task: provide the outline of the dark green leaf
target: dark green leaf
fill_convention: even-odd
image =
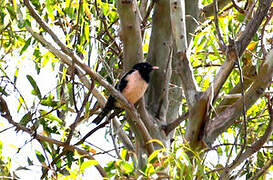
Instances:
[[[132,173],[134,169],[133,165],[129,163],[126,161],[122,161],[121,165],[121,169],[122,169],[124,173],[128,174]]]
[[[25,43],[25,44],[21,50],[20,53],[21,56],[26,50],[29,46],[31,42],[31,36]]]
[[[68,151],[66,154],[67,162],[68,167],[71,168],[73,160],[74,160],[73,155],[74,157],[74,153],[72,151]]]
[[[30,122],[32,120],[32,116],[31,112],[29,112],[25,114],[22,118],[19,123],[24,126],[26,126],[28,122]]]
[[[11,19],[15,19],[16,15],[13,7],[11,6],[9,5],[11,4],[6,4],[6,7],[10,15]]]
[[[0,85],[0,93],[6,96],[10,95],[4,90],[6,89],[3,89]]]
[[[51,107],[56,107],[58,105],[58,101],[54,101],[54,98],[51,94],[51,92],[48,96],[43,98],[40,103],[43,105]]]
[[[39,162],[43,163],[41,162],[45,162],[45,157],[41,154],[42,153],[37,150],[35,150],[36,156],[39,161]]]
[[[17,79],[19,71],[19,69],[20,68],[16,67],[16,70],[14,74],[14,84],[16,84]]]
[[[39,88],[38,88],[37,84],[33,78],[29,75],[27,75],[27,78],[31,84],[34,89],[33,94],[38,96],[39,99],[42,99],[41,93]]]
[[[31,158],[28,157],[27,159],[28,163],[29,166],[33,165],[33,161],[29,159]]]
[[[17,168],[16,167],[16,171],[21,170],[31,170],[26,167],[20,166]]]

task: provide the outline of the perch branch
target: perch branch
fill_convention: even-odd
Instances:
[[[77,56],[75,56],[73,52],[69,52],[69,55],[64,54],[57,49],[47,41],[40,35],[37,33],[33,31],[33,29],[26,25],[26,29],[31,33],[34,38],[40,42],[53,54],[57,57],[64,63],[70,66],[72,66],[72,59],[75,63],[75,68],[77,67],[84,71],[85,72],[94,80],[98,82],[104,87],[116,98],[122,103],[124,108],[127,112],[131,111],[129,118],[130,122],[129,121],[130,125],[135,127],[133,130],[136,136],[143,142],[148,142],[151,138],[146,128],[139,118],[135,109],[127,100],[124,96],[105,80],[99,74],[94,71],[90,69],[90,67],[85,64],[81,62]],[[150,142],[147,146],[148,152],[151,153],[153,152],[153,146]],[[22,14],[21,16],[21,21],[22,19]]]

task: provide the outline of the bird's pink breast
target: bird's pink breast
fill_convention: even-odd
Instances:
[[[126,79],[128,82],[126,86],[122,92],[122,93],[131,104],[135,104],[144,94],[148,86],[147,82],[141,78],[141,76],[138,71],[134,71],[133,73],[129,74],[126,78]]]

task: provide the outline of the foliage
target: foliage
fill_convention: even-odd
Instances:
[[[38,166],[41,173],[41,178],[74,179],[84,178],[89,170],[96,167],[101,175],[105,172],[107,178],[132,178],[155,179],[159,178],[180,179],[218,179],[230,165],[236,164],[233,160],[239,154],[246,151],[269,131],[271,115],[270,106],[272,99],[272,82],[266,87],[267,93],[262,92],[261,97],[251,106],[243,112],[219,135],[211,146],[205,146],[202,138],[197,140],[203,144],[197,148],[186,142],[185,137],[192,117],[178,124],[172,133],[163,138],[153,137],[158,131],[162,131],[173,119],[165,116],[166,122],[156,124],[156,128],[147,128],[152,137],[149,141],[139,143],[138,138],[146,137],[142,133],[140,137],[134,132],[142,128],[132,126],[133,119],[121,113],[118,118],[122,124],[117,128],[114,123],[106,126],[104,136],[93,134],[97,129],[88,136],[91,127],[90,123],[104,103],[104,97],[108,97],[111,91],[90,73],[103,78],[110,84],[116,84],[121,77],[130,62],[124,58],[128,48],[125,42],[135,35],[123,33],[120,11],[118,1],[106,0],[82,0],[76,1],[48,0],[44,1],[30,0],[11,1],[1,0],[0,9],[0,68],[1,124],[0,132],[11,131],[24,143],[19,149],[30,148],[24,165],[13,164],[11,154],[2,154],[2,147],[8,146],[8,141],[0,142],[0,176],[11,176],[11,166],[15,166],[15,171],[30,171],[30,167]],[[239,98],[244,96],[263,69],[266,53],[272,50],[273,35],[272,4],[268,14],[253,36],[242,54],[237,61],[214,98],[213,94],[205,104],[205,108],[197,111],[208,113],[201,117],[207,121],[216,117],[234,104]],[[221,49],[214,15],[198,19],[200,25],[188,34],[191,43],[188,49],[189,62],[196,85],[199,89],[195,97],[213,87],[213,82],[229,55]],[[222,4],[224,1],[219,0],[218,24],[224,44],[230,45],[232,41],[240,39],[247,24],[254,15],[259,6],[247,1],[238,1],[236,6],[230,2]],[[272,160],[272,129],[267,141],[239,165],[235,166],[226,176],[253,177]],[[151,52],[154,48],[151,44],[155,18],[151,15],[156,12],[158,4],[165,1],[147,1],[146,7],[140,0],[136,4],[145,6],[143,11],[137,12],[142,15],[140,26],[141,47],[144,57],[152,61],[159,52]],[[185,88],[181,83],[173,82],[176,77],[177,66],[173,64],[172,77],[166,84],[166,88],[170,91],[167,103],[162,102],[164,98],[151,96],[161,102],[149,107],[155,122],[164,119],[155,114],[152,108],[174,102],[178,104],[175,119],[185,114],[191,109],[187,95],[171,94],[173,90]],[[91,142],[98,137],[114,144],[110,151]],[[168,71],[166,60],[158,63],[165,66],[157,77]],[[205,12],[207,6],[211,5],[212,1],[204,0],[201,2]],[[136,146],[143,150],[143,158],[133,150]],[[124,141],[124,135],[133,144],[133,148]],[[153,152],[148,152],[147,147],[152,144],[155,148]],[[108,163],[94,159],[102,156]],[[33,141],[38,142],[38,146],[30,147]],[[272,174],[272,166],[264,171]],[[31,141],[20,134],[29,134]],[[270,176],[263,172],[262,179]],[[152,83],[164,83],[156,79]],[[154,38],[159,41],[165,34],[161,33],[162,37]],[[164,48],[170,50],[168,46],[164,43]],[[152,93],[161,90],[155,88]],[[164,30],[168,27],[157,27]],[[104,162],[105,167],[99,170]],[[135,52],[131,57],[139,55]],[[145,166],[139,167],[144,161]],[[20,150],[14,153],[20,155]],[[87,65],[88,71],[82,64]],[[129,29],[134,27],[128,25]]]

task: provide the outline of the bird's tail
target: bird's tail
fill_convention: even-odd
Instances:
[[[93,123],[95,123],[97,125],[101,122],[106,115],[112,110],[110,109],[103,109],[98,115],[92,122]]]

